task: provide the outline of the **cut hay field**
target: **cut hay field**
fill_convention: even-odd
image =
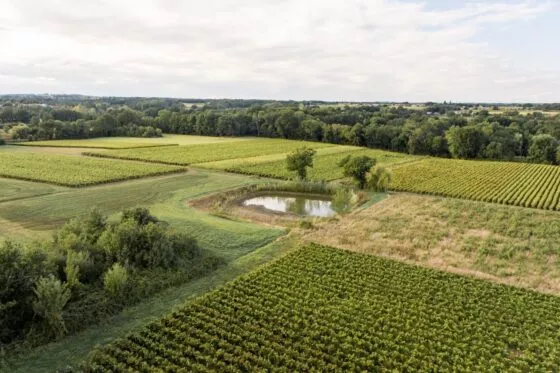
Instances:
[[[560,167],[551,165],[505,162],[477,161],[431,158],[397,167],[393,170],[393,182],[391,186],[393,190],[437,195],[519,206],[555,210],[560,210]]]
[[[0,177],[42,182],[65,186],[77,187],[119,181],[183,171],[183,168],[163,165],[146,164],[100,159],[28,152],[0,152]]]
[[[56,140],[40,141],[24,142],[17,144],[23,146],[52,147],[92,148],[109,149],[125,149],[180,145],[191,145],[229,142],[248,141],[252,138],[240,138],[218,137],[204,136],[182,135],[169,135],[167,134],[162,137],[154,138],[115,137],[69,140]]]
[[[560,298],[375,257],[322,246],[310,245],[287,255],[272,264],[234,281],[214,292],[190,303],[143,329],[94,352],[88,364],[93,370],[118,372],[139,371],[173,372],[178,371],[279,371],[292,372],[315,371],[448,371],[467,372],[508,371],[555,371],[560,364],[560,320],[557,315]]]
[[[255,139],[250,141],[229,142],[209,144],[201,144],[189,146],[116,150],[111,150],[100,152],[91,152],[86,154],[91,156],[161,163],[175,165],[186,165],[230,159],[244,158],[276,154],[287,153],[304,146],[311,147],[317,149],[335,146],[332,144],[274,139]]]

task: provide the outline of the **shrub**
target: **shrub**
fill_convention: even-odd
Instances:
[[[47,275],[50,271],[49,263],[47,262],[45,253],[38,250],[24,251],[23,248],[10,242],[6,242],[0,246],[0,344],[7,343],[21,335],[24,330],[28,328],[33,318],[33,312],[32,305],[34,298],[34,283],[42,276]]]
[[[34,291],[36,299],[33,303],[33,309],[36,315],[44,319],[52,334],[57,338],[64,336],[67,332],[64,322],[63,314],[63,310],[70,298],[71,294],[66,284],[64,284],[58,279],[51,275],[51,276],[39,278]]]
[[[103,277],[104,288],[106,289],[113,298],[117,298],[125,296],[125,290],[127,286],[128,282],[128,273],[127,269],[120,264],[116,262],[105,274]]]
[[[339,213],[343,213],[347,212],[351,210],[352,206],[353,193],[349,189],[341,188],[336,191],[333,197],[332,206],[335,211]]]
[[[392,173],[384,167],[378,166],[373,168],[372,168],[368,175],[367,180],[367,186],[371,189],[376,192],[383,192],[387,191],[389,187],[392,180]]]

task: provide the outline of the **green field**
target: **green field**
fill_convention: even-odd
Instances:
[[[0,152],[0,177],[43,182],[59,185],[76,187],[118,181],[183,171],[183,168],[161,165],[146,164],[80,157],[75,157],[60,155],[25,152]]]
[[[413,160],[416,158],[404,154],[385,151],[344,146],[339,146],[332,148],[320,149],[313,160],[313,167],[309,170],[308,175],[311,180],[324,180],[329,181],[343,178],[343,168],[337,165],[343,158],[349,155],[353,157],[358,156],[369,156],[377,159],[377,164],[384,165],[388,165]],[[265,162],[258,160],[252,162],[240,160],[236,165],[235,161],[230,164],[210,164],[210,167],[215,168],[223,167],[225,171],[283,179],[291,179],[295,178],[295,173],[291,172],[286,169],[286,156],[284,153],[281,158]],[[198,166],[205,167],[205,163]]]
[[[110,184],[81,189],[71,189],[54,194],[0,203],[0,239],[7,238],[25,241],[50,237],[53,231],[73,217],[87,214],[94,206],[105,214],[114,214],[126,208],[141,206],[149,208],[153,214],[166,221],[178,231],[190,234],[197,238],[203,247],[225,258],[236,257],[268,242],[281,234],[281,230],[215,217],[186,206],[186,201],[206,194],[255,182],[254,179],[231,174],[196,172],[136,180],[124,183]]]
[[[273,264],[232,282],[214,293],[196,300],[140,331],[94,352],[91,365],[115,372],[138,371],[388,371],[462,371],[466,372],[505,371],[555,371],[560,365],[560,320],[557,315],[560,298],[414,266],[366,255],[320,246],[311,245],[286,256]]]
[[[174,165],[185,165],[229,159],[243,158],[283,153],[287,153],[304,146],[308,146],[316,149],[335,146],[331,144],[275,139],[256,139],[251,141],[231,142],[211,144],[203,144],[188,146],[116,150],[111,150],[100,152],[86,153],[93,156],[112,158],[162,163]]]
[[[181,135],[169,135],[167,134],[159,138],[144,138],[122,137],[112,137],[85,139],[71,140],[57,140],[41,141],[25,142],[18,144],[25,146],[54,147],[96,148],[105,149],[125,149],[162,146],[175,145],[190,145],[216,143],[244,141],[250,140],[252,138],[235,138],[219,137],[203,136]]]
[[[60,191],[67,190],[66,188],[48,184],[11,179],[0,178],[0,202],[15,200],[31,197],[55,193]]]
[[[393,173],[393,182],[391,186],[392,190],[438,195],[520,206],[556,210],[560,210],[560,167],[547,165],[522,163],[458,160],[432,158],[396,167]]]

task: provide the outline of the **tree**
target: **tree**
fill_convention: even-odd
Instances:
[[[380,166],[375,166],[377,167],[372,168],[368,174],[367,179],[367,186],[371,189],[376,192],[383,192],[387,191],[392,180],[392,175],[390,171],[384,167]]]
[[[556,163],[556,153],[558,146],[558,142],[555,138],[550,135],[546,134],[542,134],[533,136],[531,140],[531,144],[528,151],[528,157],[532,162],[539,163],[552,164]]]
[[[358,184],[361,190],[365,187],[366,183],[366,176],[369,170],[376,164],[376,160],[368,156],[362,156],[352,157],[349,155],[340,161],[338,165],[343,168],[344,172],[344,176],[348,177],[352,177]]]
[[[307,176],[307,167],[313,167],[313,157],[317,152],[313,149],[305,147],[298,149],[288,155],[286,159],[287,163],[287,169],[290,171],[296,171],[300,180],[306,180]]]
[[[472,126],[459,127],[455,126],[446,131],[446,136],[449,146],[449,151],[454,158],[460,158],[464,159],[475,158],[481,155],[486,145],[486,135],[479,126],[471,125]]]
[[[51,275],[47,277],[42,277],[37,283],[34,291],[36,295],[36,299],[33,304],[33,308],[36,314],[44,319],[54,336],[58,338],[61,337],[67,333],[63,317],[63,310],[70,299],[71,294],[66,284],[64,284],[58,279]]]

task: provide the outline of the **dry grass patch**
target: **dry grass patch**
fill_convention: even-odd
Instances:
[[[556,212],[543,211],[476,202],[406,194],[395,194],[367,209],[353,213],[340,220],[320,224],[316,230],[306,237],[310,240],[355,251],[385,256],[457,273],[467,274],[560,295],[560,266],[558,262],[560,235],[560,215]]]

